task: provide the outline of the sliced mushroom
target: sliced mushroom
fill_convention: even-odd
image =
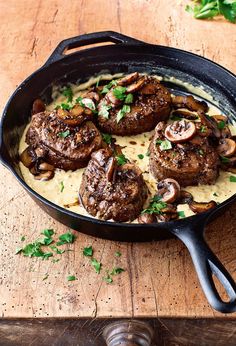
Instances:
[[[194,113],[188,111],[182,110],[174,110],[171,115],[174,116],[180,117],[181,118],[185,118],[189,120],[196,120],[198,119],[198,115]]]
[[[139,73],[137,72],[133,72],[135,73],[132,73],[128,75],[124,76],[124,77],[117,81],[117,85],[124,86],[128,85],[134,82],[139,78]]]
[[[147,224],[156,223],[157,221],[157,219],[155,215],[154,214],[145,213],[141,214],[138,218],[138,222],[141,224]]]
[[[95,102],[99,102],[100,98],[99,94],[97,92],[93,91],[90,91],[84,94],[83,95],[84,98],[88,98],[94,101]]]
[[[191,111],[200,111],[207,112],[208,110],[208,106],[206,102],[197,100],[193,96],[189,95],[190,96],[176,96],[172,99],[172,103],[174,108],[186,108],[190,110]]]
[[[41,171],[53,171],[55,169],[54,166],[46,162],[43,162],[38,165],[38,169]]]
[[[22,163],[23,163],[25,167],[29,168],[33,167],[37,159],[35,152],[32,147],[28,146],[20,155],[20,159]]]
[[[59,109],[57,110],[56,114],[58,117],[60,119],[66,124],[73,127],[80,125],[83,122],[87,120],[91,120],[93,117],[93,115],[92,110],[88,109],[89,108],[84,108],[81,106],[77,104],[70,110],[68,112],[67,110]],[[93,102],[90,100],[89,98],[90,102]]]
[[[217,126],[217,122],[212,117],[206,116],[204,112],[200,111],[199,110],[198,115],[200,119],[202,124],[205,125],[211,129],[212,129],[213,134],[216,138],[220,138],[221,137],[221,133]]]
[[[177,201],[178,204],[188,204],[192,202],[193,201],[193,197],[191,193],[185,190],[181,190],[180,193],[179,199]]]
[[[35,179],[37,180],[46,181],[52,179],[54,176],[54,171],[42,171],[44,172],[39,173],[41,174],[35,175]]]
[[[226,157],[230,157],[235,153],[236,149],[236,144],[234,140],[228,138],[224,138],[219,141],[219,147],[218,145],[217,150],[219,154],[220,155]]]
[[[236,174],[236,167],[228,167],[227,170],[229,172]]]
[[[41,99],[37,99],[33,102],[31,114],[33,115],[38,113],[43,112],[45,111],[46,107],[44,103]]]
[[[161,181],[157,184],[157,195],[162,197],[162,201],[168,203],[172,203],[179,197],[180,191],[180,187],[179,183],[175,180],[170,178],[168,178]]]
[[[221,137],[224,138],[231,138],[232,136],[232,134],[229,127],[227,126],[225,126],[221,131]]]
[[[106,175],[107,179],[109,182],[113,182],[115,179],[115,175],[117,166],[116,163],[116,159],[114,157],[110,157],[107,163],[106,168]]]
[[[227,122],[228,120],[228,118],[226,116],[219,114],[215,115],[212,115],[212,119],[213,118],[218,122],[222,121]]]
[[[134,93],[141,89],[143,87],[146,80],[146,77],[144,76],[139,79],[139,80],[132,84],[127,87],[126,92],[127,93]]]
[[[193,137],[196,132],[196,127],[194,123],[189,121],[183,120],[179,121],[175,121],[171,124],[167,126],[164,133],[166,138],[170,141],[175,143],[179,143],[184,142],[189,140]]]
[[[122,104],[122,100],[119,99],[115,97],[115,95],[113,93],[113,89],[112,89],[106,94],[105,99],[108,103],[108,104],[112,103],[111,104],[116,107]]]
[[[193,201],[189,204],[189,208],[195,213],[200,213],[205,212],[216,207],[217,205],[217,203],[213,200],[209,202],[197,202]]]
[[[81,100],[81,104],[85,106],[83,107],[85,107],[92,111],[93,110],[97,109],[96,108],[95,104],[91,98],[86,98],[88,97],[84,98]]]

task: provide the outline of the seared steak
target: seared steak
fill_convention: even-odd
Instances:
[[[181,122],[175,122],[171,125],[160,122],[155,129],[155,133],[150,145],[150,171],[158,181],[167,178],[172,178],[178,181],[181,186],[185,186],[203,184],[214,184],[219,174],[219,158],[215,148],[212,144],[207,131],[201,133],[200,126],[196,125],[196,129],[194,130],[195,125],[190,122],[183,121]],[[184,127],[184,132],[180,133],[179,130],[181,126]],[[167,137],[173,140],[168,142]],[[184,139],[185,134],[188,138]],[[174,134],[177,137],[173,138]]]
[[[87,167],[84,172],[80,189],[80,197],[81,201],[88,213],[101,219],[108,220],[112,219],[112,220],[120,222],[125,221],[132,221],[139,215],[143,208],[143,205],[147,197],[147,187],[143,179],[141,170],[133,164],[127,163],[119,166],[117,159],[113,156],[112,151],[108,148],[93,153]]]
[[[124,82],[118,82],[118,87],[114,86],[99,103],[98,108],[99,112],[98,123],[99,128],[104,132],[123,136],[128,135],[133,135],[153,130],[159,121],[166,120],[170,113],[171,107],[171,96],[169,92],[156,78],[144,76],[141,77],[136,73],[137,82],[133,82],[132,78],[129,80],[134,83],[128,86],[129,78],[123,78]],[[122,94],[120,99],[115,97],[114,92],[121,90],[126,90],[124,93],[133,95],[131,101],[127,105],[126,109],[123,108],[125,104],[125,100],[122,101]],[[107,107],[109,114],[104,115],[102,111],[104,107]],[[121,114],[123,117],[119,119]],[[123,86],[126,82],[126,87]]]
[[[54,165],[54,167],[60,168],[66,170],[74,170],[78,168],[85,167],[90,158],[92,152],[99,149],[102,144],[102,137],[94,124],[90,121],[86,121],[79,125],[71,127],[59,118],[56,111],[49,112],[45,111],[34,115],[32,117],[31,123],[26,136],[26,142],[35,150],[42,149],[41,155],[44,161]]]

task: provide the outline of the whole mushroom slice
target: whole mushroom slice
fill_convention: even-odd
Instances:
[[[214,208],[218,205],[217,204],[216,202],[212,200],[213,201],[207,202],[199,202],[193,201],[189,204],[189,208],[195,213],[200,213],[205,212]]]
[[[190,110],[191,111],[200,111],[207,112],[208,110],[208,106],[206,102],[197,100],[192,96],[190,95],[186,96],[176,96],[172,99],[172,103],[174,108],[186,108]]]
[[[92,111],[92,110],[83,107],[77,104],[70,110],[64,110],[60,108],[56,111],[56,116],[66,124],[72,127],[78,126],[79,125],[85,121],[87,120],[91,120],[93,118]],[[89,100],[92,102],[90,99]]]
[[[146,224],[157,223],[157,219],[155,215],[154,214],[144,213],[142,215],[141,213],[139,217],[138,218],[138,222],[141,224]]]
[[[192,112],[184,110],[174,110],[171,115],[174,116],[182,118],[185,118],[189,120],[196,120],[198,119],[198,115]]]
[[[37,160],[37,156],[34,150],[31,146],[28,146],[20,155],[20,160],[24,165],[24,166],[28,168],[32,168],[36,162]]]
[[[54,176],[54,171],[44,171],[42,172],[34,177],[36,180],[47,181],[53,178]]]
[[[126,93],[134,93],[141,89],[143,87],[146,80],[146,78],[147,77],[143,76],[134,83],[128,86],[126,90]]]
[[[185,190],[181,190],[180,193],[179,197],[177,201],[178,204],[189,204],[193,201],[193,197],[191,193]]]
[[[42,100],[41,99],[37,99],[33,102],[31,114],[33,115],[38,113],[43,112],[46,110],[46,106]]]
[[[139,73],[137,72],[133,72],[135,73],[132,73],[128,75],[124,76],[124,77],[117,81],[117,85],[124,86],[128,85],[134,82],[139,78]]]
[[[219,146],[217,147],[217,151],[219,154],[220,155],[225,157],[229,157],[233,156],[236,150],[236,142],[233,140],[229,138],[224,138],[219,141]]]
[[[117,167],[116,159],[112,156],[113,157],[110,157],[106,165],[106,175],[107,179],[109,182],[113,182],[115,180],[115,176]]]
[[[157,195],[162,197],[161,201],[168,203],[172,203],[176,201],[179,197],[180,193],[180,187],[179,183],[175,180],[170,178],[166,178],[158,183],[157,186]]]
[[[93,101],[95,102],[99,102],[100,98],[99,94],[97,92],[93,91],[90,91],[86,92],[84,95],[83,93],[83,98],[88,98]]]
[[[194,123],[190,121],[182,120],[180,121],[175,121],[171,124],[166,127],[164,134],[166,138],[170,141],[175,143],[179,143],[184,142],[189,140],[195,135],[196,131],[196,127]]]
[[[211,129],[212,129],[213,134],[216,138],[220,138],[221,137],[221,133],[217,126],[217,122],[216,121],[213,117],[207,116],[206,116],[204,112],[200,111],[198,111],[198,115],[200,119],[202,124],[205,125]]]

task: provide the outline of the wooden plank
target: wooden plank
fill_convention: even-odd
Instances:
[[[1,178],[0,225],[1,229],[0,262],[0,304],[2,317],[80,317],[185,316],[189,317],[202,316],[220,316],[209,307],[200,288],[187,251],[181,243],[175,240],[164,241],[159,243],[129,244],[101,240],[79,234],[75,243],[70,247],[73,251],[63,255],[59,263],[26,258],[14,254],[16,247],[21,244],[20,237],[25,234],[27,242],[35,239],[45,227],[54,228],[59,235],[67,229],[40,210],[23,190],[8,171],[1,166]],[[195,21],[183,10],[187,1],[178,2],[171,0],[166,7],[166,1],[114,0],[108,2],[104,0],[70,1],[55,0],[47,1],[0,1],[1,27],[0,45],[1,49],[1,80],[0,107],[2,108],[15,87],[27,76],[42,65],[58,43],[65,38],[89,32],[105,30],[114,30],[150,42],[182,48],[205,56],[236,72],[236,52],[234,48],[236,41],[236,26],[223,20],[209,21]],[[223,217],[215,221],[208,229],[210,244],[236,280],[236,261],[235,254],[236,234],[234,229],[236,220],[236,206],[232,206]],[[82,256],[82,248],[90,243],[94,246],[96,258],[103,262],[103,272],[98,276],[91,268],[88,260]],[[105,269],[111,267],[115,262],[126,269],[125,273],[117,277],[112,285],[107,285],[102,279]],[[76,275],[79,280],[69,283],[65,278],[70,274]],[[113,256],[117,249],[123,254],[118,260]],[[48,272],[48,280],[42,280]]]

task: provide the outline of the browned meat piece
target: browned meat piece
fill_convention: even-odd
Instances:
[[[85,121],[79,126],[75,126],[71,127],[59,118],[56,111],[51,112],[43,112],[33,115],[32,118],[31,123],[26,136],[26,143],[36,150],[42,149],[41,157],[43,158],[43,161],[50,163],[55,167],[67,170],[74,170],[78,168],[85,167],[90,158],[92,152],[99,149],[102,144],[102,137],[94,124],[90,121]]]
[[[88,213],[101,219],[119,221],[117,222],[131,221],[138,217],[143,208],[143,205],[147,197],[147,187],[142,177],[142,173],[138,167],[133,164],[127,162],[122,165],[118,165],[119,161],[114,157],[111,150],[107,148],[108,149],[102,149],[92,154],[91,160],[89,162],[87,167],[84,172],[80,189],[80,198],[84,206]]]
[[[117,87],[113,87],[101,101],[98,106],[99,113],[98,120],[98,126],[104,132],[123,136],[128,135],[133,135],[153,130],[159,121],[168,119],[171,109],[171,96],[169,92],[157,79],[152,77],[142,76],[137,79],[137,74],[132,74],[130,78],[123,78],[120,84],[127,86],[125,87],[119,86],[119,80],[118,82],[118,90],[121,88],[126,89],[125,94],[128,95],[133,95],[133,101],[129,103],[122,115],[122,110],[124,106],[124,100],[118,98],[114,95],[114,91]],[[102,111],[104,107],[107,111],[105,117]],[[132,82],[132,84],[126,84]],[[122,118],[120,119],[120,114]]]
[[[209,137],[200,137],[198,131],[196,133],[194,137],[189,138],[184,142],[179,143],[168,141],[165,137],[166,128],[170,126],[162,122],[156,126],[155,133],[150,145],[150,169],[152,173],[157,180],[161,180],[167,178],[172,178],[178,181],[181,186],[204,184],[214,184],[219,174],[219,158],[216,149],[211,145]],[[188,126],[185,131],[189,131]],[[193,141],[195,138],[200,140]]]

